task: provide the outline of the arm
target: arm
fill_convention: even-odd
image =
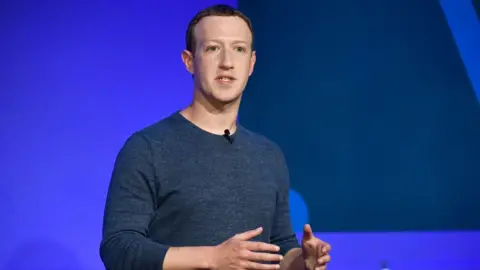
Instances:
[[[134,134],[126,142],[120,151],[117,157],[109,186],[104,213],[103,234],[100,249],[100,255],[106,269],[117,270],[153,269],[158,270],[182,270],[206,268],[205,255],[211,248],[205,247],[191,247],[173,248],[153,241],[148,238],[148,227],[157,206],[157,193],[158,187],[155,181],[155,172],[149,143],[144,137],[138,134]]]
[[[296,237],[292,230],[290,214],[289,199],[290,181],[288,168],[284,157],[280,149],[277,147],[277,163],[276,165],[279,169],[277,203],[274,222],[272,230],[271,243],[280,246],[280,252],[284,257],[280,265],[280,270],[301,270],[306,269],[302,254],[302,250]]]

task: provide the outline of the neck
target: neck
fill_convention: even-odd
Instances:
[[[232,135],[235,132],[237,127],[236,123],[239,107],[240,99],[228,104],[215,104],[210,102],[197,91],[195,91],[196,93],[191,104],[180,112],[184,117],[200,128],[206,131],[214,134],[223,135],[225,130],[228,129]]]

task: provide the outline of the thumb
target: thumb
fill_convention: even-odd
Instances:
[[[313,238],[313,233],[310,225],[308,224],[307,223],[304,227],[303,236],[303,240],[305,241],[310,239]]]
[[[255,237],[259,235],[260,235],[263,230],[263,228],[261,227],[259,227],[253,230],[248,231],[241,233],[237,234],[232,238],[235,239],[245,241],[250,240],[250,239]]]

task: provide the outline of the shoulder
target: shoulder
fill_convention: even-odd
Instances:
[[[177,112],[169,115],[162,119],[139,130],[134,133],[134,135],[141,136],[148,140],[155,141],[171,136],[175,136],[179,132],[182,126],[183,122],[181,121]]]
[[[157,147],[167,141],[171,138],[176,138],[180,131],[181,121],[178,120],[178,115],[174,113],[158,121],[133,132],[133,133],[129,135],[124,144],[121,151],[136,152],[140,152],[151,151],[153,147]]]
[[[286,162],[284,154],[280,146],[275,142],[264,135],[261,134],[248,129],[242,126],[240,130],[244,133],[247,143],[260,151],[263,157],[269,157],[270,161],[274,162],[277,166],[286,166]]]

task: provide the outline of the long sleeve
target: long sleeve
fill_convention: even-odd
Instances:
[[[148,226],[153,216],[156,205],[158,187],[155,183],[155,173],[150,145],[142,135],[136,133],[130,137],[120,151],[116,159],[107,194],[103,224],[103,235],[100,250],[100,255],[106,269],[117,270],[127,270],[144,269],[161,270],[166,253],[169,247],[153,241],[147,238],[148,232]]]
[[[289,173],[284,156],[279,148],[277,148],[277,152],[278,180],[278,186],[277,201],[271,237],[271,243],[280,246],[280,254],[284,255],[291,249],[300,247],[295,234],[292,229],[290,214],[289,199],[290,182]]]

